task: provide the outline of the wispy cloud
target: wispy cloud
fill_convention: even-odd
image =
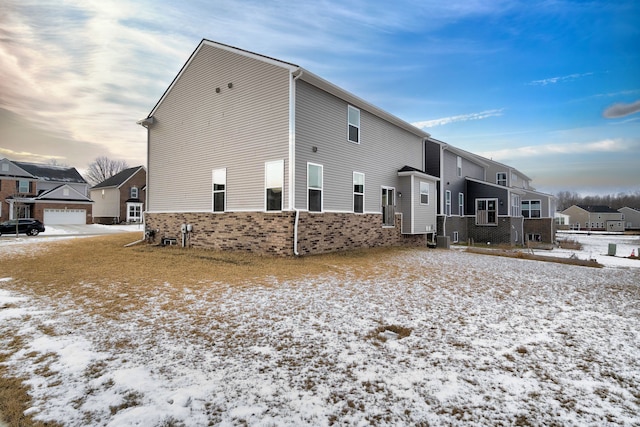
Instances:
[[[551,84],[562,83],[579,79],[580,78],[595,74],[592,72],[586,73],[577,73],[564,76],[553,77],[545,79],[539,80],[535,80],[528,83],[530,85],[536,85],[545,86]]]
[[[583,155],[588,153],[603,152],[621,152],[629,149],[629,145],[624,143],[623,139],[603,139],[603,140],[586,143],[550,144],[503,149],[494,151],[480,152],[481,156],[499,161],[502,160],[511,160],[519,158],[524,158],[539,157],[549,155],[565,155],[578,154]]]
[[[490,110],[486,110],[481,112],[447,117],[436,119],[417,122],[411,123],[415,126],[422,129],[445,125],[455,122],[467,121],[472,120],[478,120],[485,119],[491,117],[502,116],[504,109],[494,109]]]
[[[618,118],[626,116],[640,112],[640,100],[627,104],[623,103],[617,103],[611,106],[604,110],[603,115],[606,118]]]

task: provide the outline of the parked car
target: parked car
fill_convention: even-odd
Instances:
[[[45,232],[45,226],[41,221],[34,219],[20,219],[16,220],[10,220],[0,223],[0,235],[5,234],[16,234],[16,224],[17,222],[18,234],[26,234],[32,236],[36,236],[41,232]]]

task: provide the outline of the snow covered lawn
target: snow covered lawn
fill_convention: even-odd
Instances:
[[[159,277],[149,277],[152,291],[141,292],[121,282],[100,288],[104,300],[84,302],[62,292],[36,293],[18,277],[0,277],[0,349],[12,374],[26,378],[34,404],[27,411],[34,419],[72,425],[122,426],[283,425],[638,425],[640,409],[640,269],[632,267],[591,268],[472,254],[454,250],[407,250],[377,254],[366,272],[345,263],[329,266],[324,273],[304,275],[292,281],[269,276],[241,286],[206,277],[194,284],[165,282]],[[17,251],[0,252],[0,262],[7,262]],[[122,309],[111,312],[97,308],[121,303]],[[28,253],[46,248],[46,243],[32,244]],[[97,285],[88,282],[79,284],[89,290]]]

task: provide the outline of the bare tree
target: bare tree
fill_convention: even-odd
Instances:
[[[95,159],[89,166],[86,173],[86,178],[91,185],[96,185],[113,176],[129,167],[126,161],[122,160],[112,160],[103,155]]]

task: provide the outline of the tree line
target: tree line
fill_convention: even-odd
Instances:
[[[602,206],[607,206],[613,209],[619,209],[623,207],[629,207],[637,209],[640,209],[640,190],[630,193],[621,193],[605,195],[585,196],[580,196],[577,192],[561,191],[556,194],[557,202],[557,209],[561,211],[573,205]]]

